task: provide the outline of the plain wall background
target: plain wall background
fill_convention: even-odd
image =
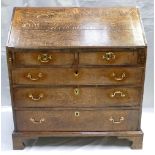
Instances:
[[[12,14],[13,7],[18,7],[18,6],[22,7],[33,6],[44,7],[49,6],[47,7],[54,6],[74,6],[78,7],[82,6],[87,7],[118,6],[137,6],[140,10],[141,15],[144,26],[146,36],[148,45],[147,65],[146,66],[145,88],[143,102],[143,106],[146,107],[152,107],[153,109],[154,103],[154,87],[153,89],[154,83],[154,77],[153,71],[154,71],[153,67],[154,63],[153,64],[154,58],[154,37],[153,35],[154,29],[153,25],[154,21],[153,22],[154,18],[153,8],[154,4],[153,0],[2,0],[2,15],[1,20],[2,34],[1,38],[2,42],[1,46],[2,44],[1,50],[2,48],[1,57],[2,61],[1,62],[2,69],[1,77],[1,84],[2,82],[1,90],[2,94],[1,95],[2,99],[1,100],[2,106],[7,106],[11,104],[10,99],[9,85],[6,61],[6,57],[5,46],[7,39],[11,16]]]

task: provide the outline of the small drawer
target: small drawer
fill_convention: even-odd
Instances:
[[[44,88],[14,88],[13,94],[14,98],[15,107],[107,107],[116,106],[114,107],[123,106],[138,106],[140,102],[141,94],[141,88],[119,87],[89,87],[79,86],[77,87],[66,87]]]
[[[130,67],[110,67],[106,68],[79,68],[79,70],[75,72],[74,69],[68,68],[45,68],[47,69],[41,68],[17,68],[12,71],[13,84],[32,84],[36,85],[41,84],[45,84],[50,85],[48,84],[55,85],[99,85],[124,84],[141,84],[143,81],[143,76],[144,68],[138,67],[140,68]]]
[[[125,51],[120,50],[116,51],[111,50],[103,51],[103,50],[99,52],[81,52],[79,55],[79,64],[82,65],[136,65],[138,60],[138,52],[134,51],[127,51],[123,50]]]
[[[52,110],[44,111],[46,110],[36,111],[16,111],[15,115],[16,119],[17,131],[127,131],[138,130],[139,128],[139,111],[135,110],[107,110],[97,109],[81,110],[75,109],[65,110],[61,109],[63,110]]]
[[[74,62],[74,54],[73,52],[69,52],[66,50],[59,50],[45,51],[36,51],[30,50],[25,52],[19,51],[14,53],[14,57],[15,61],[14,60],[15,65],[21,67],[19,66],[25,65],[23,66],[38,65],[72,65]]]

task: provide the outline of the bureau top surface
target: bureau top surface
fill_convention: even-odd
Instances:
[[[15,8],[13,14],[7,45],[7,47],[22,48],[30,49],[37,48],[86,48],[107,47],[133,47],[146,46],[146,44],[142,26],[138,9],[129,7],[125,8],[124,7],[118,8],[55,8],[34,8],[25,7],[21,8]]]

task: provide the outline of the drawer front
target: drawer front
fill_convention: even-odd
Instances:
[[[122,52],[117,51],[119,52],[107,51],[109,52],[84,52],[79,54],[79,64],[84,65],[136,65],[137,63],[138,56],[137,54],[139,53],[135,52],[126,52],[120,51]]]
[[[72,65],[74,62],[74,53],[68,52],[53,52],[55,51],[51,52],[32,52],[34,51],[30,52],[30,51],[28,52],[16,52],[14,53],[15,65],[19,66],[22,65],[27,65],[25,66],[34,65]]]
[[[109,111],[103,110],[54,110],[52,111],[16,111],[17,130],[20,131],[126,131],[137,130],[138,128],[139,121],[138,120],[139,116],[139,112],[135,110],[107,110]]]
[[[141,88],[120,87],[111,88],[103,87],[73,87],[59,88],[55,87],[57,88],[14,88],[14,98],[15,106],[18,107],[95,107],[116,106],[135,106],[139,105],[141,94]]]
[[[117,67],[113,67],[109,68],[80,68],[77,74],[73,69],[69,68],[45,68],[47,69],[41,68],[19,68],[12,71],[13,76],[12,76],[14,85],[15,84],[32,84],[36,85],[41,84],[64,85],[89,85],[93,84],[97,85],[106,84],[104,85],[111,84],[140,84],[143,80],[143,73],[144,69],[142,68],[125,67],[121,67],[115,68]]]

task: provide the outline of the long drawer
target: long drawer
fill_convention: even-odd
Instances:
[[[59,110],[43,111],[45,110],[37,111],[17,111],[15,112],[17,124],[17,131],[125,131],[138,130],[139,128],[139,122],[138,120],[139,116],[139,111],[135,110],[107,110],[109,111],[103,110],[94,110],[96,109],[88,110],[76,110],[70,109],[72,110]]]
[[[141,84],[143,81],[143,76],[144,68],[140,67],[134,68],[136,67],[105,67],[103,68],[79,68],[78,71],[71,68],[17,68],[12,71],[13,84],[30,84],[39,85],[43,84],[60,85],[91,85],[91,84],[95,85],[99,85],[122,84]]]
[[[96,107],[115,106],[138,106],[140,102],[141,94],[141,88],[121,87],[85,87],[79,86],[77,87],[64,87],[42,88],[14,88],[13,93],[15,106],[18,107]]]

